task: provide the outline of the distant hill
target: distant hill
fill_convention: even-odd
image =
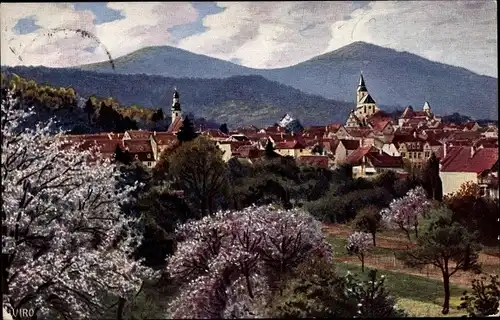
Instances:
[[[59,87],[72,87],[84,98],[93,95],[103,98],[116,98],[121,104],[128,105],[134,104],[151,108],[163,108],[164,112],[169,116],[171,103],[173,88],[178,87],[182,107],[185,112],[191,112],[197,116],[215,120],[219,123],[227,123],[231,127],[249,124],[260,126],[271,124],[279,120],[285,113],[289,113],[305,125],[316,124],[326,124],[332,122],[344,122],[353,103],[340,102],[309,94],[277,82],[268,80],[261,76],[236,76],[223,79],[194,79],[182,78],[178,79],[159,76],[152,76],[141,74],[134,75],[110,74],[92,72],[73,69],[34,67],[2,67],[2,71],[17,74],[25,78]]]
[[[248,68],[225,61],[167,46],[144,48],[115,60],[115,73],[161,75],[166,77],[183,78],[224,78],[237,75],[261,75],[268,79],[297,88],[305,92],[341,101],[354,101],[355,95],[354,91],[361,71],[363,71],[369,92],[379,104],[403,107],[410,105],[420,108],[426,100],[438,114],[449,114],[456,112],[477,118],[498,119],[497,103],[498,79],[479,75],[465,69],[431,61],[410,53],[398,51],[362,42],[356,42],[339,49],[286,68],[264,70]],[[108,62],[80,66],[82,69],[100,72],[114,72]]]

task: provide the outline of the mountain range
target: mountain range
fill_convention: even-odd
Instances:
[[[498,79],[476,74],[466,69],[431,61],[411,53],[398,51],[363,42],[355,42],[344,47],[289,67],[274,69],[252,69],[226,61],[168,46],[147,47],[118,58],[114,62],[114,71],[108,61],[79,66],[78,69],[102,73],[137,74],[156,75],[175,78],[186,78],[217,79],[235,76],[256,75],[284,84],[308,93],[339,101],[354,102],[356,86],[361,71],[364,76],[369,92],[378,103],[402,108],[411,105],[420,109],[425,101],[429,102],[434,111],[439,114],[450,114],[456,112],[477,118],[487,118],[494,119],[498,118],[497,103]]]

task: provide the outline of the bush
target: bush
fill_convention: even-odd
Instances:
[[[490,275],[490,284],[485,284],[487,277],[483,275],[480,280],[476,279],[472,280],[472,294],[468,295],[466,290],[460,300],[463,301],[458,308],[460,310],[466,310],[470,317],[475,317],[493,315],[497,314],[499,312],[500,292],[500,284],[498,275]]]

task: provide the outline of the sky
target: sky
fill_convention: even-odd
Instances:
[[[115,59],[144,47],[167,45],[218,58],[254,68],[274,68],[290,66],[357,41],[362,41],[397,50],[410,52],[431,60],[465,68],[477,73],[497,77],[497,5],[495,0],[471,1],[307,1],[239,2],[141,2],[33,3],[0,3],[1,38],[1,65],[42,65],[50,67],[66,67],[107,60],[109,55]],[[87,31],[92,37],[83,37],[77,29]]]

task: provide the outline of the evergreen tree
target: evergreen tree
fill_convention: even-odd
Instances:
[[[224,123],[220,125],[219,130],[224,133],[227,134],[229,133],[229,131],[226,123]]]
[[[180,129],[176,134],[178,139],[181,143],[191,141],[197,138],[199,136],[198,135],[195,130],[193,122],[192,122],[188,116],[186,116],[183,121],[183,123]]]
[[[427,193],[429,199],[440,201],[444,200],[443,199],[442,183],[441,179],[439,175],[439,161],[433,152],[431,156],[428,160],[425,168],[422,173],[422,183],[424,188]]]
[[[132,162],[132,157],[128,151],[122,151],[119,145],[117,143],[115,150],[114,157],[115,155],[115,161],[116,161],[123,164],[128,165]]]
[[[268,139],[267,143],[265,147],[265,156],[268,158],[273,158],[277,157],[277,153],[273,150],[275,150],[272,142]]]
[[[88,121],[90,125],[91,122],[93,113],[95,112],[95,107],[91,99],[92,98],[88,98],[88,99],[85,104],[84,109],[84,110],[88,117]]]

